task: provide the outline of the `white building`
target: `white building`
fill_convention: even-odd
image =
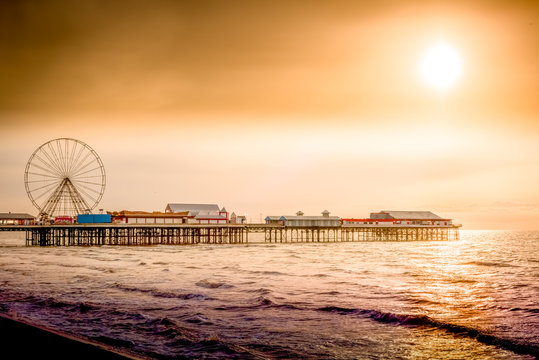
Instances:
[[[188,204],[170,203],[166,205],[165,213],[178,213],[187,212],[188,223],[205,224],[228,224],[228,213],[224,206],[221,210],[217,204]]]
[[[300,211],[296,212],[296,216],[269,216],[265,219],[267,224],[281,224],[285,226],[294,227],[328,227],[339,226],[341,225],[341,221],[340,217],[334,216],[329,216],[329,211],[325,210],[322,212],[322,216],[304,216],[304,213]]]
[[[230,216],[230,221],[229,219],[230,224],[244,224],[246,221],[246,216],[244,215],[236,215],[233,211],[232,214]]]

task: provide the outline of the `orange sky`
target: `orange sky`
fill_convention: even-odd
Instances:
[[[110,210],[163,210],[167,202],[216,202],[257,222],[261,216],[295,213],[299,209],[314,215],[327,208],[334,216],[359,217],[378,210],[429,210],[462,223],[467,228],[539,229],[539,29],[539,6],[537,2],[473,1],[377,1],[367,5],[357,1],[293,1],[289,2],[213,1],[128,1],[56,2],[20,1],[0,4],[0,115],[2,129],[0,147],[0,211],[36,212],[26,196],[22,179],[27,159],[40,144],[57,137],[75,137],[89,144],[100,154],[107,172],[107,188],[100,206]],[[448,42],[462,55],[463,73],[453,88],[441,93],[428,87],[418,73],[418,65],[428,48],[438,41]]]

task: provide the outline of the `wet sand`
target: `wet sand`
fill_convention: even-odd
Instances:
[[[4,315],[0,315],[0,327],[2,334],[0,342],[2,349],[2,358],[7,359],[45,358],[64,359],[98,359],[109,360],[132,359],[141,359],[140,357],[136,357],[129,354],[122,353],[110,346],[85,339],[79,338],[41,327],[32,325],[22,321],[9,318]]]

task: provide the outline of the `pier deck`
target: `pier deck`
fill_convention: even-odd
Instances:
[[[0,231],[26,231],[26,246],[80,246],[123,245],[131,246],[142,245],[238,244],[243,244],[249,242],[249,233],[264,233],[264,242],[275,243],[306,242],[346,242],[369,241],[443,241],[459,239],[459,226],[393,226],[389,227],[371,226],[306,227],[288,227],[280,225],[256,224],[230,225],[128,225],[106,224],[93,224],[89,225],[11,226],[0,226]]]

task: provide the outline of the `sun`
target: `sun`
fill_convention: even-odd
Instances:
[[[452,87],[460,77],[462,68],[462,64],[460,55],[456,49],[450,45],[445,43],[438,43],[427,50],[420,65],[420,72],[425,81],[431,86],[439,90],[446,90]]]

